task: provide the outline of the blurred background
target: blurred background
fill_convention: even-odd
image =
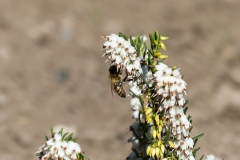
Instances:
[[[130,135],[128,128],[133,121],[129,102],[131,98],[123,99],[117,96],[112,97],[110,90],[110,84],[107,74],[109,64],[104,62],[101,50],[103,42],[100,36],[121,32],[128,35],[146,35],[157,30],[170,39],[164,42],[168,50],[163,52],[170,57],[164,62],[170,66],[177,65],[185,76],[188,87],[189,112],[193,117],[193,123],[194,127],[191,133],[192,137],[204,133],[204,137],[200,139],[197,146],[201,147],[197,157],[200,158],[202,154],[212,154],[227,160],[233,160],[240,156],[240,129],[239,125],[240,119],[240,25],[239,17],[240,13],[240,2],[236,0],[213,0],[209,1],[195,0],[190,1],[156,0],[147,1],[141,0],[123,0],[119,1],[107,0],[93,0],[89,1],[77,0],[0,0],[0,137],[0,160],[25,159],[38,159],[33,155],[45,141],[44,136],[49,134],[49,127],[63,127],[67,130],[75,133],[82,148],[86,152],[88,159],[107,160],[112,159],[121,160],[125,159],[130,151],[131,145],[126,143]]]

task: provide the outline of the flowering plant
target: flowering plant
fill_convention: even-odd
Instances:
[[[129,127],[132,134],[128,141],[132,143],[132,152],[128,155],[127,160],[138,160],[179,159],[195,159],[197,149],[194,149],[197,141],[203,134],[193,138],[190,137],[190,133],[192,129],[192,121],[191,116],[187,116],[186,114],[188,107],[185,105],[189,102],[183,97],[186,95],[187,85],[180,72],[180,69],[175,66],[171,68],[162,62],[169,56],[160,53],[160,49],[167,50],[163,42],[163,41],[169,39],[156,32],[149,35],[151,46],[150,50],[147,48],[146,41],[147,40],[146,36],[129,37],[129,38],[121,33],[119,35],[113,34],[102,37],[105,41],[103,45],[104,56],[111,61],[110,67],[115,65],[119,71],[118,73],[125,71],[126,77],[124,81],[120,78],[121,84],[128,81],[130,86],[130,94],[132,97],[131,103],[133,112],[133,117],[136,121]]]
[[[192,129],[192,117],[187,114],[188,107],[185,98],[187,90],[187,84],[184,80],[179,68],[175,66],[169,67],[162,62],[169,57],[159,51],[166,50],[166,46],[164,45],[163,41],[168,39],[168,37],[163,36],[157,32],[153,34],[149,34],[151,49],[148,48],[146,42],[147,36],[128,37],[121,33],[102,37],[105,41],[103,45],[103,57],[106,57],[106,62],[110,60],[109,75],[112,85],[112,90],[120,96],[125,98],[128,94],[122,84],[128,83],[130,87],[130,91],[127,96],[132,96],[131,103],[134,121],[130,126],[130,130],[133,134],[128,140],[132,145],[130,154],[125,159],[130,160],[195,160],[197,151],[200,149],[195,147],[196,143],[203,134],[191,138],[190,133]],[[85,160],[85,156],[80,147],[72,137],[72,134],[68,135],[68,133],[63,135],[61,130],[58,134],[54,133],[51,128],[51,139],[46,138],[47,142],[41,146],[36,154],[41,160]],[[212,159],[212,156],[207,156],[208,160]]]

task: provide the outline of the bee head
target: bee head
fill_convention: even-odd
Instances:
[[[117,66],[115,65],[113,65],[109,67],[109,73],[112,75],[119,73],[118,72]]]

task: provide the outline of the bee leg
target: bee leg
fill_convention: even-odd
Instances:
[[[131,81],[135,81],[142,75],[138,75],[140,76],[133,78],[129,78],[128,80],[128,75],[126,75],[122,81],[124,82],[128,81],[127,82]]]
[[[115,87],[122,86],[123,83],[122,82],[118,82],[113,85],[117,86]]]
[[[122,81],[125,82],[127,81],[128,75],[126,75]]]

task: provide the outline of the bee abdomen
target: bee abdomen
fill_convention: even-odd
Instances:
[[[126,91],[123,86],[115,83],[114,86],[114,90],[120,97],[125,98],[126,96]]]

